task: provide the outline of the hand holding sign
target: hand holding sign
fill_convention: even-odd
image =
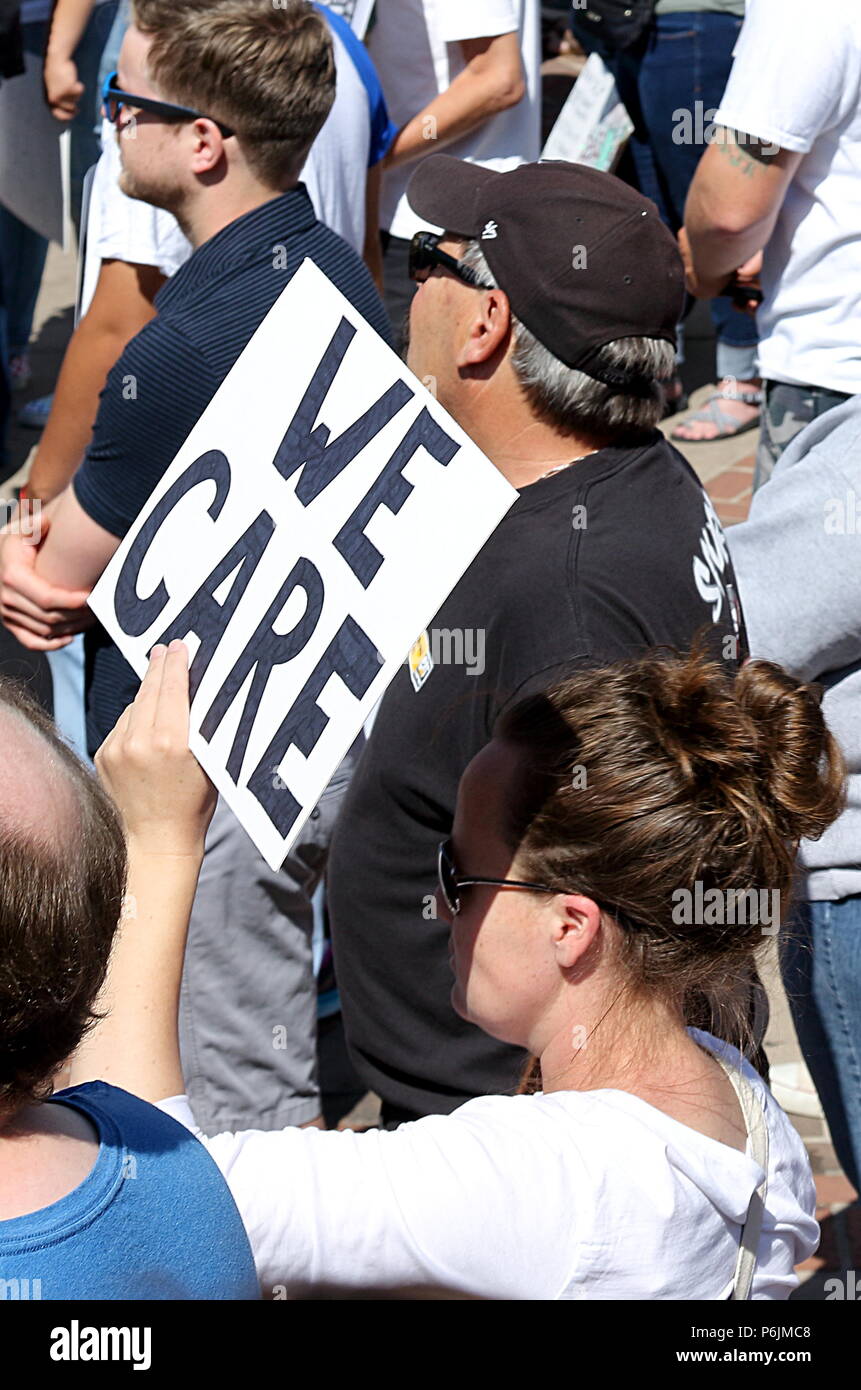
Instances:
[[[153,648],[148,669],[134,703],[126,709],[95,757],[98,775],[122,814],[129,840],[139,854],[196,857],[202,855],[206,831],[215,808],[216,791],[188,747],[189,716],[188,651],[181,642],[172,642],[169,649],[159,645]]]
[[[517,495],[312,261],[305,261],[261,325],[188,438],[91,596],[90,605],[140,675],[152,645],[182,638],[190,648],[191,747],[271,866],[276,868],[401,661]]]

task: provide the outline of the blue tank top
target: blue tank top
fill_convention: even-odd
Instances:
[[[102,1081],[58,1092],[49,1103],[69,1104],[89,1118],[99,1133],[100,1146],[95,1165],[83,1183],[59,1201],[36,1212],[0,1222],[0,1299],[252,1300],[260,1297],[251,1249],[237,1209],[224,1178],[202,1144],[179,1123],[150,1104]]]

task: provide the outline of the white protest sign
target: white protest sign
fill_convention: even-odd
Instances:
[[[597,53],[592,53],[577,79],[548,137],[540,156],[541,160],[562,160],[579,163],[611,173],[633,131],[633,124],[619,96],[614,77]]]
[[[277,867],[399,665],[511,504],[517,493],[312,261],[306,259],[260,326],[182,446],[91,595],[90,606],[140,677],[153,644],[181,637],[191,650],[191,748],[272,868]]]

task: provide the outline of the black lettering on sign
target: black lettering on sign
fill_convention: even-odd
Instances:
[[[200,643],[189,668],[190,700],[194,699],[202,679],[275,529],[272,517],[264,509],[206,579],[192,598],[157,641],[166,644],[176,638],[183,640],[192,632],[199,637]],[[235,570],[236,575],[224,602],[219,604],[213,594]]]
[[[242,712],[226,767],[234,783],[238,781],[249,737],[270,675],[274,667],[292,660],[307,644],[316,627],[324,603],[324,585],[318,570],[309,560],[300,557],[241,653],[233,669],[216,696],[200,727],[201,734],[209,743],[251,671],[255,673]],[[305,610],[292,629],[285,634],[275,633],[273,624],[296,588],[303,588],[306,598]]]
[[[212,520],[217,520],[227,498],[230,486],[231,472],[228,458],[220,450],[209,450],[195,460],[170,487],[147,518],[129,550],[117,580],[114,597],[114,609],[118,623],[129,636],[139,637],[148,629],[165,607],[170,597],[166,586],[162,580],[149,598],[141,599],[137,592],[136,585],[141,565],[156,534],[166,518],[186,493],[202,482],[211,480],[216,482],[216,493],[207,511]]]
[[[338,675],[356,699],[362,699],[380,669],[376,647],[352,617],[348,616],[337,632],[271,741],[248,783],[248,787],[282,836],[289,834],[301,810],[300,804],[286,786],[273,786],[272,768],[279,766],[289,748],[294,745],[307,758],[313,750],[330,720],[316,702],[331,675]]]
[[[330,430],[324,423],[314,424],[356,330],[346,318],[342,318],[296,410],[273,460],[274,465],[284,478],[288,479],[299,469],[303,470],[296,486],[296,495],[305,507],[318,496],[408,402],[415,393],[402,381],[398,380],[356,421],[329,444]]]
[[[446,467],[460,447],[423,408],[370,489],[338,533],[333,542],[363,586],[367,588],[383,561],[383,556],[364,533],[364,527],[380,506],[384,505],[394,514],[398,513],[414,487],[403,477],[402,471],[420,446]]]

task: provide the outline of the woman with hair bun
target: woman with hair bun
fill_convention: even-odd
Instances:
[[[495,1036],[528,1048],[536,1062],[519,1096],[487,1096],[389,1132],[253,1131],[202,1140],[224,1173],[245,1222],[264,1289],[323,1281],[349,1287],[436,1285],[500,1299],[783,1299],[797,1285],[793,1268],[816,1248],[815,1195],[804,1146],[760,1078],[734,1046],[685,1025],[690,999],[703,996],[725,1014],[789,903],[797,841],[821,834],[842,806],[843,768],[813,691],[767,662],[748,663],[734,679],[703,654],[657,653],[583,672],[510,711],[462,778],[452,840],[440,847],[439,908],[451,922],[454,1009]],[[179,643],[155,652],[140,694],[99,753],[99,771],[126,818],[137,919],[125,925],[112,965],[105,1018],[78,1055],[73,1079],[99,1076],[133,1090],[194,1127],[182,1090],[175,1017],[185,924],[211,804],[205,777],[187,750],[187,655]]]

